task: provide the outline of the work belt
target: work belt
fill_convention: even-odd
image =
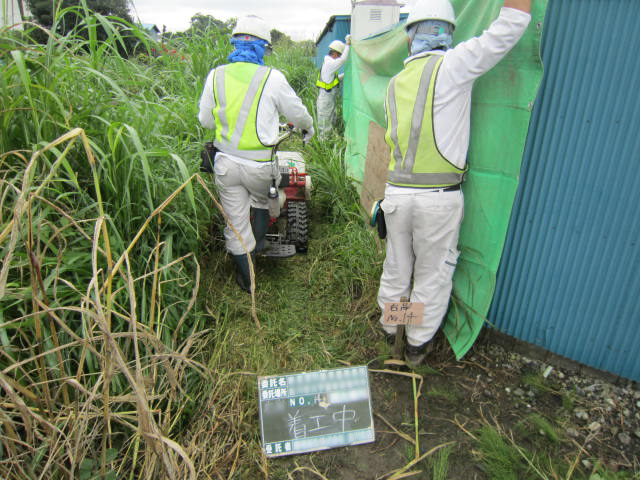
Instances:
[[[436,192],[442,192],[457,191],[461,189],[461,184],[457,184],[451,186],[440,188],[428,188],[427,191]]]

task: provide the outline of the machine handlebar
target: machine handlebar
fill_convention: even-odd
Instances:
[[[291,123],[279,124],[279,129],[280,135],[274,147],[277,151],[277,147],[285,140],[289,138],[295,134],[300,134],[303,138],[307,134],[307,130],[301,129],[296,127]]]

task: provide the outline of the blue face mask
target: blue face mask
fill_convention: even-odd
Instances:
[[[423,52],[438,49],[442,49],[446,50],[452,47],[452,36],[449,34],[432,35],[428,34],[416,34],[411,43],[411,56]]]
[[[268,46],[267,42],[259,39],[246,41],[235,38],[231,38],[231,43],[234,45],[235,49],[228,57],[228,61],[231,63],[238,62],[244,62],[253,63],[261,65],[264,65],[263,57]]]
[[[437,20],[430,20],[421,22],[410,27],[408,33],[412,40],[411,47],[411,56],[423,52],[438,49],[442,49],[446,50],[452,47],[453,41],[452,35],[453,27],[450,23]]]

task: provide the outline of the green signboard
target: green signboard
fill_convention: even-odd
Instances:
[[[353,367],[277,376],[259,377],[258,382],[260,405],[260,418],[263,448],[266,456],[271,457],[301,453],[343,446],[373,442],[375,438],[371,406],[367,366]]]

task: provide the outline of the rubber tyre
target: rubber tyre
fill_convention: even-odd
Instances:
[[[295,245],[297,253],[306,253],[308,249],[308,216],[306,203],[301,201],[293,201],[288,203],[287,222],[287,235],[288,243]]]

